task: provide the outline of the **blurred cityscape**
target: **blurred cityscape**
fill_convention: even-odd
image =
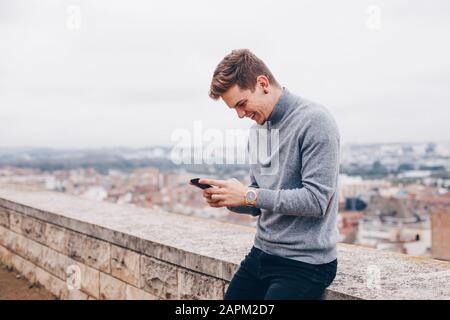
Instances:
[[[427,256],[450,261],[450,143],[399,143],[386,144],[346,145],[342,146],[338,225],[341,242],[349,243],[418,256]],[[116,148],[80,150],[64,150],[29,148],[0,148],[0,184],[24,184],[39,188],[71,194],[98,201],[104,201],[150,208],[159,208],[169,212],[196,216],[255,227],[257,218],[207,206],[199,189],[189,185],[189,180],[196,177],[206,177],[222,179],[237,178],[245,184],[249,184],[248,169],[245,165],[175,165],[170,158],[171,148],[158,146],[140,149]]]

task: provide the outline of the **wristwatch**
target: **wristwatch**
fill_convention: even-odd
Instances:
[[[245,196],[245,204],[248,206],[254,206],[256,205],[257,195],[257,191],[254,189],[248,189]]]

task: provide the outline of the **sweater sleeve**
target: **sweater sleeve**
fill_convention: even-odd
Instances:
[[[279,214],[320,218],[325,216],[336,193],[339,168],[339,160],[340,138],[336,123],[328,113],[321,111],[310,115],[303,128],[299,140],[300,156],[301,176],[301,187],[296,189],[273,190],[267,189],[259,189],[256,207],[272,211]]]
[[[261,210],[259,208],[252,206],[244,206],[246,205],[242,206],[227,207],[227,209],[233,212],[241,214],[249,214],[253,216],[257,216],[261,214]],[[259,188],[259,187],[255,179],[251,169],[250,170],[250,174],[251,184],[248,186],[254,188]]]

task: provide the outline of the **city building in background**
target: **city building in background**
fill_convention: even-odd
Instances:
[[[450,209],[439,208],[434,211],[431,216],[432,240],[432,258],[450,261]],[[450,196],[447,196],[447,198],[450,203]]]
[[[425,144],[345,145],[342,150],[341,173],[339,179],[339,210],[337,226],[339,230],[341,242],[420,256],[432,256],[436,258],[450,260],[450,212],[450,143],[426,143]],[[118,149],[65,151],[44,149],[0,150],[0,184],[16,183],[71,194],[93,200],[131,205],[256,227],[257,217],[230,212],[225,208],[211,208],[205,202],[199,189],[189,185],[189,180],[195,177],[205,177],[221,179],[235,178],[249,185],[248,167],[244,165],[205,164],[201,165],[176,165],[170,160],[170,147],[154,147],[143,149]]]

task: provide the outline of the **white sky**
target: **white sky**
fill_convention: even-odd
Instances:
[[[235,48],[249,48],[265,61],[279,81],[293,92],[327,106],[339,123],[343,142],[450,141],[450,2],[446,0],[413,0],[273,1],[269,0],[195,1],[127,1],[99,0],[73,1],[0,0],[0,146],[42,146],[64,148],[119,146],[141,147],[156,144],[169,144],[172,132],[179,127],[192,130],[194,121],[202,119],[204,128],[248,128],[252,122],[247,119],[241,120],[221,102],[213,102],[207,95],[213,70],[222,57]],[[73,30],[66,26],[69,16],[66,9],[71,5],[79,6],[81,13],[81,28]],[[374,19],[367,9],[372,4],[380,9],[380,28],[375,30],[366,26]]]

